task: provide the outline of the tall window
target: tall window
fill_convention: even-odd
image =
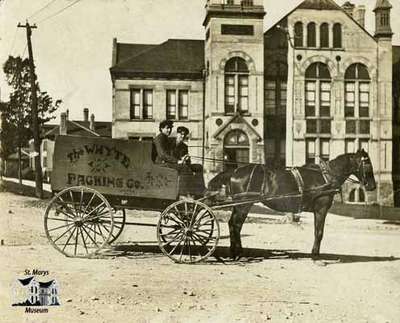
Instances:
[[[320,27],[320,47],[323,48],[329,48],[329,25],[326,23],[322,23]]]
[[[297,47],[302,47],[303,45],[303,23],[301,22],[296,22],[294,26],[294,46]]]
[[[331,128],[331,78],[329,70],[326,64],[318,62],[309,66],[306,72],[305,92],[306,96],[305,101],[306,135],[309,139],[307,141],[307,145],[306,160],[309,162],[317,162],[321,159],[329,159]]]
[[[275,165],[285,165],[285,153],[286,117],[287,95],[287,79],[288,73],[287,68],[287,64],[282,62],[271,62],[266,66],[265,73],[264,87],[265,125],[265,131],[264,135],[266,144],[265,147],[265,151],[266,161]]]
[[[249,106],[248,101],[249,103],[249,71],[246,63],[244,59],[238,57],[234,57],[227,62],[225,66],[225,114],[233,114],[237,111],[242,112],[248,112]]]
[[[131,89],[131,94],[130,115],[130,119],[153,119],[153,90],[149,89]]]
[[[167,90],[167,105],[166,109],[167,119],[174,120],[188,120],[188,109],[189,103],[188,94],[188,90],[177,90]]]
[[[265,93],[264,97],[265,103],[266,115],[286,115],[287,93],[287,65],[284,63],[278,62],[274,62],[269,64],[265,72]]]
[[[333,27],[333,47],[336,48],[342,48],[342,28],[340,23],[335,23]]]
[[[346,123],[346,136],[347,140],[354,150],[368,146],[368,139],[370,135],[370,77],[366,66],[360,63],[355,63],[348,67],[345,73],[345,109],[344,111]]]
[[[310,47],[316,47],[316,24],[312,22],[307,25],[307,46]]]

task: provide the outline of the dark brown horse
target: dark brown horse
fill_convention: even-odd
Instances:
[[[302,211],[314,212],[314,244],[312,250],[312,256],[318,256],[320,252],[320,246],[323,234],[326,215],[332,204],[334,196],[339,190],[343,184],[350,175],[355,175],[368,192],[376,188],[372,165],[368,155],[364,150],[360,150],[355,153],[343,154],[332,160],[319,165],[309,164],[293,169],[270,169],[263,165],[247,165],[239,168],[229,173],[221,173],[211,180],[208,186],[210,190],[216,190],[224,184],[226,185],[234,203],[239,203],[251,198],[255,201],[259,196],[259,201],[268,207],[277,211],[298,213]],[[250,210],[252,203],[234,206],[229,222],[230,240],[230,247],[232,258],[239,258],[242,253],[242,247],[240,233],[244,222]]]

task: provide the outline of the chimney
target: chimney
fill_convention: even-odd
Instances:
[[[115,66],[117,63],[117,48],[118,44],[117,42],[117,38],[113,38],[112,51],[112,66]]]
[[[66,112],[66,119],[69,120],[69,109],[67,109]]]
[[[95,131],[95,118],[94,114],[91,114],[90,119],[90,130]]]
[[[84,121],[87,122],[89,121],[89,110],[88,108],[84,108],[83,111]]]
[[[60,117],[60,125],[59,134],[62,135],[67,135],[67,113],[63,112]]]
[[[366,9],[364,5],[360,5],[356,7],[354,11],[354,18],[357,22],[358,24],[364,28],[365,28],[365,17]]]
[[[349,1],[346,1],[342,6],[342,8],[349,16],[353,17],[353,12],[355,7],[356,6]]]

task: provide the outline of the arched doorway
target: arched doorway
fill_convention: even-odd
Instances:
[[[236,168],[242,164],[240,163],[246,164],[244,163],[249,163],[250,157],[250,148],[249,139],[247,135],[242,130],[236,129],[231,131],[225,136],[224,141],[223,153],[224,159],[228,163],[224,163],[224,169]]]

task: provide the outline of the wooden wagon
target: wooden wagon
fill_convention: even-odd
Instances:
[[[220,233],[218,222],[212,209],[200,200],[205,189],[202,171],[178,173],[177,170],[156,165],[151,160],[152,142],[137,142],[115,139],[60,136],[56,139],[51,180],[52,189],[55,195],[50,202],[45,212],[44,224],[47,237],[56,250],[70,257],[90,257],[115,242],[126,225],[156,226],[157,239],[161,251],[173,260],[180,263],[193,263],[201,261],[213,253],[217,245]],[[162,212],[156,224],[152,224],[127,221],[125,209],[154,210]]]

